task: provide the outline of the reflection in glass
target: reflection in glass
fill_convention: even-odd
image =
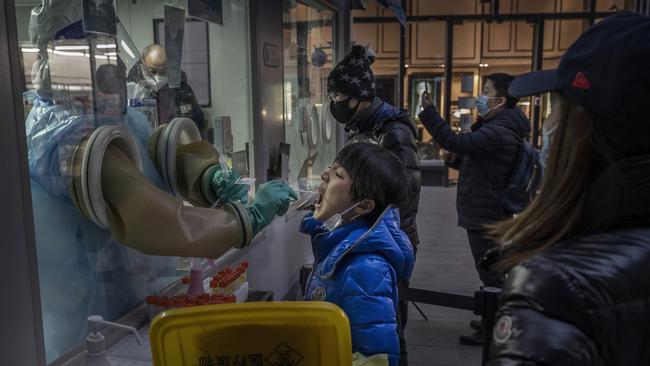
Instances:
[[[336,152],[335,123],[329,112],[329,101],[327,95],[327,76],[331,70],[335,56],[333,43],[333,12],[324,8],[315,7],[311,1],[309,5],[295,1],[285,1],[284,30],[284,49],[285,139],[291,146],[291,153],[289,165],[289,180],[291,184],[298,184],[301,189],[309,189],[320,181],[320,173],[333,159]]]
[[[34,211],[35,232],[45,340],[46,357],[49,363],[79,343],[87,336],[86,317],[95,313],[111,320],[117,319],[133,308],[149,294],[160,290],[176,279],[175,259],[145,255],[122,245],[111,238],[110,232],[101,228],[79,211],[79,198],[73,185],[80,171],[80,144],[96,129],[103,126],[121,126],[134,138],[141,157],[145,175],[160,188],[165,188],[156,169],[147,157],[147,145],[152,126],[144,115],[126,106],[126,71],[116,52],[116,38],[89,36],[78,40],[52,41],[35,53],[29,45],[23,46],[23,58],[26,68],[35,70],[26,84],[33,88],[25,93],[25,100],[31,107],[25,123]]]
[[[89,206],[81,204],[87,183],[80,179],[80,171],[85,161],[83,148],[95,131],[105,130],[105,126],[119,126],[133,139],[143,172],[149,181],[162,190],[169,191],[148,153],[150,135],[160,122],[159,106],[173,109],[171,97],[166,101],[149,92],[161,81],[164,73],[147,67],[143,61],[147,46],[155,44],[152,28],[153,20],[163,18],[164,0],[117,0],[117,37],[84,33],[81,21],[81,4],[67,0],[52,0],[30,12],[41,1],[21,2],[16,11],[18,34],[25,74],[24,105],[30,179],[35,228],[36,248],[45,341],[46,361],[50,363],[82,343],[88,333],[86,318],[93,313],[108,320],[116,320],[135,308],[148,296],[161,290],[178,279],[177,258],[146,255],[122,245],[112,238],[109,232],[90,219]],[[223,0],[224,25],[200,23],[204,32],[204,59],[210,74],[206,107],[197,106],[209,127],[216,118],[231,118],[234,165],[247,172],[249,158],[246,145],[250,138],[250,64],[241,60],[249,60],[248,5],[247,0]],[[130,70],[139,77],[129,80]]]

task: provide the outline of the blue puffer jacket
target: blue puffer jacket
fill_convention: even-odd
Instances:
[[[344,310],[350,321],[353,352],[360,352],[367,356],[382,353],[388,354],[390,365],[398,365],[400,350],[397,332],[396,308],[398,301],[397,279],[409,279],[414,265],[413,249],[405,233],[400,230],[399,210],[395,208],[388,208],[372,227],[366,220],[358,220],[331,231],[320,221],[313,218],[311,213],[304,218],[300,228],[301,232],[311,235],[315,260],[314,267],[305,291],[305,300],[333,302]]]

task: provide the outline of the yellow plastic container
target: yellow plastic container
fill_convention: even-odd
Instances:
[[[334,304],[323,302],[260,302],[256,303],[226,304],[175,309],[161,313],[153,320],[150,331],[151,349],[155,366],[215,366],[219,365],[310,366],[346,366],[352,364],[352,351],[349,321],[344,312]]]

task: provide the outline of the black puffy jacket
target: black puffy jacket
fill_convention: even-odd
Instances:
[[[511,270],[505,284],[493,336],[489,365],[615,366],[650,365],[650,155],[621,161],[616,166],[621,173],[622,184],[613,184],[612,168],[604,173],[590,188],[586,220],[597,215],[608,215],[611,219],[609,228],[597,234],[566,240],[523,262]]]
[[[419,242],[416,219],[418,210],[421,185],[421,177],[419,159],[417,154],[415,125],[407,113],[375,98],[369,108],[360,115],[357,120],[347,124],[345,128],[348,133],[348,142],[369,142],[377,144],[396,154],[404,163],[409,172],[410,179],[408,200],[399,206],[400,212],[401,229],[406,233],[415,249]]]
[[[513,214],[506,210],[500,198],[500,192],[505,188],[514,169],[519,152],[523,145],[522,139],[528,137],[531,130],[529,121],[519,108],[497,110],[489,119],[481,119],[473,125],[471,133],[459,134],[454,133],[435,108],[431,105],[419,114],[420,120],[436,142],[446,150],[462,156],[459,175],[457,198],[457,207],[459,218],[459,226],[468,229],[481,229],[486,224],[493,223],[509,217]]]

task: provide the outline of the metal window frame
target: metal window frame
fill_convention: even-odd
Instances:
[[[588,21],[588,25],[593,25],[596,18],[603,18],[616,12],[596,12],[596,0],[589,0],[588,12],[552,13],[489,14],[439,15],[413,15],[407,16],[407,25],[412,23],[442,21],[446,22],[445,61],[445,95],[443,113],[445,120],[449,121],[451,113],[451,99],[446,96],[451,95],[451,82],[453,71],[453,37],[454,25],[461,24],[465,21],[492,22],[513,21],[525,21],[533,24],[534,30],[531,71],[541,70],[543,65],[543,57],[544,21],[549,20],[563,20],[582,19]],[[398,83],[399,107],[404,108],[405,56],[405,27],[400,27],[401,31],[399,61]],[[534,146],[538,148],[541,120],[541,103],[538,103],[540,96],[534,96],[532,121],[533,125],[533,135],[531,139]],[[394,17],[353,17],[353,24],[372,24],[397,23],[398,19]],[[636,6],[638,13],[650,12],[650,0],[637,0]],[[448,171],[445,169],[444,186],[448,185]],[[402,5],[405,9],[405,0],[402,0]]]
[[[405,85],[406,69],[405,63],[406,55],[406,48],[407,28],[409,25],[408,23],[405,25],[400,24],[400,34],[399,57],[398,87],[398,108],[404,110]],[[406,0],[401,0],[401,6],[406,12]]]
[[[5,364],[46,366],[43,329],[32,200],[27,158],[27,150],[24,123],[24,113],[21,107],[24,88],[23,74],[15,15],[15,0],[3,0],[0,4],[0,67],[0,109],[5,112],[5,117],[0,124],[0,162],[4,168],[3,177],[0,181],[0,204],[3,209],[0,221],[0,229],[3,234],[2,251],[0,258],[0,273],[10,280],[2,282],[3,293],[12,295],[0,304],[0,324],[3,330],[0,334],[0,353]],[[336,0],[336,12],[334,28],[337,45],[337,58],[341,57],[349,45],[351,21],[349,6],[344,0]],[[64,362],[68,358],[72,358],[78,350],[74,348],[66,357],[55,360],[54,364]],[[254,10],[252,4],[263,0],[249,0],[249,17]],[[253,21],[250,25],[251,39],[256,40]],[[254,68],[256,50],[252,50],[251,54]],[[322,1],[323,4],[334,7],[333,1]],[[257,84],[252,69],[252,88]],[[133,309],[137,312],[142,309]]]
[[[586,12],[545,13],[528,13],[506,14],[462,14],[446,15],[442,14],[438,15],[411,15],[407,16],[407,23],[419,22],[442,21],[448,21],[448,20],[460,22],[465,21],[494,21],[498,22],[505,21],[533,21],[539,18],[546,20],[560,20],[583,19],[588,19],[593,16],[595,18],[604,17],[617,13],[615,12],[601,12],[590,11]],[[353,17],[353,24],[378,23],[399,23],[398,19],[394,17]],[[648,0],[639,0],[643,2]]]
[[[24,114],[22,108],[23,72],[20,59],[15,11],[15,0],[0,1],[0,81],[0,108],[5,116],[0,123],[0,164],[3,168],[3,177],[0,181],[0,206],[2,210],[0,217],[0,230],[3,234],[0,262],[0,274],[7,280],[2,282],[1,289],[4,294],[10,294],[0,304],[0,351],[4,364],[13,365],[45,365],[45,354],[43,338],[42,321],[32,204],[27,159],[27,151],[24,124]]]
[[[330,0],[336,2],[337,10],[336,24],[334,24],[334,36],[337,42],[337,50],[334,61],[337,63],[344,58],[351,46],[351,30],[352,26],[351,3],[349,0]],[[346,143],[346,136],[347,134],[343,125],[339,123],[335,123],[336,143],[336,150],[338,151],[344,147]]]
[[[270,70],[264,68],[264,45],[272,45],[284,50],[284,41],[281,33],[275,35],[275,25],[264,21],[270,17],[279,18],[278,29],[282,30],[285,26],[282,20],[283,2],[276,0],[250,0],[251,4],[250,12],[251,26],[251,58],[253,101],[253,132],[254,170],[258,185],[277,175],[275,158],[279,152],[278,145],[286,141],[284,116],[280,124],[279,119],[272,116],[273,112],[263,114],[262,109],[278,107],[269,97],[269,87],[280,82],[284,82],[284,65],[282,61],[276,69]],[[336,42],[334,63],[338,61],[348,48],[351,18],[349,14],[349,5],[347,0],[295,0],[307,6],[317,4],[321,7],[333,12],[332,25],[334,31],[332,40]],[[340,147],[345,135],[341,125],[336,130],[336,145]],[[284,92],[282,98],[282,108],[284,108]],[[276,76],[278,72],[282,74],[281,79]],[[304,24],[309,27],[309,22]]]

